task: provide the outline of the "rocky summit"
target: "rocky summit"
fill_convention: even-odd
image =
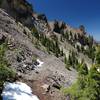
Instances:
[[[62,21],[57,21],[57,20],[50,22],[52,21],[47,20],[47,18],[45,14],[40,14],[37,12],[35,12],[32,6],[28,1],[24,0],[1,0],[0,3],[0,94],[3,94],[2,93],[4,87],[4,89],[6,88],[4,84],[7,82],[10,84],[15,84],[23,82],[24,85],[24,83],[31,87],[32,93],[37,96],[40,100],[100,100],[98,99],[91,99],[86,95],[84,91],[89,91],[85,88],[89,87],[89,89],[93,89],[95,90],[97,94],[98,98],[100,98],[98,95],[100,92],[97,88],[94,89],[94,87],[98,86],[98,88],[100,88],[98,78],[99,80],[100,78],[99,68],[100,62],[100,45],[94,40],[92,36],[88,35],[84,26],[80,25],[77,29],[69,26],[69,25]],[[90,80],[91,81],[95,83],[93,88],[92,88],[91,82],[89,83]],[[9,100],[7,99],[3,99],[1,95],[1,98],[1,99],[5,100]],[[21,99],[14,99],[17,100],[23,100]],[[98,79],[95,78],[95,74]],[[93,77],[90,75],[94,75]],[[91,93],[94,95],[96,94]]]

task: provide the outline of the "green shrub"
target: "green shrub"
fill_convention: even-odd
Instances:
[[[99,82],[100,78],[100,74],[97,70],[95,66],[92,66],[92,67],[87,74],[87,70],[85,73],[83,73],[85,69],[84,68],[82,69],[81,70],[82,73],[79,73],[79,75],[76,83],[74,83],[71,87],[67,88],[61,88],[62,92],[66,95],[66,94],[70,94],[71,100],[100,100],[100,80]]]
[[[6,66],[4,65],[6,64],[2,65],[4,64],[1,65],[0,63],[0,87],[1,89],[5,81],[10,80],[11,80],[15,77],[15,73],[9,68]]]
[[[9,67],[9,65],[4,56],[5,56],[5,52],[7,49],[7,44],[5,43],[3,44],[1,44],[0,47],[0,92],[2,92],[2,90],[4,82],[9,80],[9,81],[13,80],[15,76],[15,72],[12,71]]]

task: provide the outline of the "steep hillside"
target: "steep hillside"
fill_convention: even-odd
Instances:
[[[95,46],[96,44],[92,36],[88,35],[86,31],[85,32],[85,27],[82,25],[80,25],[80,27],[76,29],[71,27],[63,22],[56,21],[52,22],[47,21],[47,19],[45,15],[44,14],[45,18],[45,19],[42,18],[42,13],[41,16],[41,17],[37,17],[41,15],[35,14],[33,14],[34,24],[35,28],[37,29],[38,33],[44,34],[46,36],[50,39],[54,41],[57,40],[60,50],[63,50],[63,52],[66,56],[67,58],[69,57],[69,53],[68,52],[72,51],[76,52],[78,57],[78,61],[81,62],[84,58],[85,63],[87,64],[88,68],[90,68],[92,64],[94,59],[94,55],[93,52],[95,52]]]
[[[92,36],[89,35],[86,31],[84,26],[80,24],[79,28],[75,28],[71,27],[64,22],[55,20],[56,21],[49,22],[45,14],[39,14],[34,11],[33,12],[33,7],[25,0],[1,0],[0,3],[0,59],[0,93],[2,93],[4,83],[7,82],[12,82],[21,81],[28,84],[32,89],[33,93],[38,96],[40,100],[95,100],[99,100],[100,96],[99,97],[100,89],[99,91],[100,85],[100,81],[99,83],[100,75],[100,47],[98,43],[96,43]]]
[[[14,70],[14,71],[17,75],[17,77],[21,77],[20,80],[27,82],[30,84],[30,81],[33,81],[33,84],[35,80],[37,82],[39,83],[34,84],[33,89],[34,90],[35,90],[35,85],[39,84],[39,86],[38,88],[45,84],[46,84],[51,87],[50,91],[55,91],[53,97],[56,98],[56,96],[58,93],[60,97],[58,97],[59,99],[57,100],[61,100],[62,96],[59,92],[61,91],[58,91],[60,87],[65,85],[67,87],[71,85],[76,79],[77,75],[77,72],[73,69],[70,71],[65,68],[65,64],[59,59],[52,55],[50,55],[46,52],[44,52],[39,49],[35,48],[34,43],[35,39],[34,37],[32,38],[31,32],[24,26],[19,22],[16,23],[14,19],[12,18],[6,13],[1,9],[0,10],[0,34],[1,36],[0,41],[2,41],[1,44],[4,43],[3,38],[4,36],[7,43],[8,48],[5,52],[5,56],[10,66],[8,67]],[[43,65],[40,67],[33,65],[36,63],[36,59],[41,59],[39,60],[43,62]],[[42,100],[43,95],[41,96],[42,93],[40,92],[41,93],[37,94],[40,98]],[[38,90],[35,91],[37,93],[40,91]],[[45,92],[43,89],[42,92],[44,91]],[[48,95],[50,95],[52,97],[49,93]],[[55,99],[51,99],[54,100],[56,100]],[[45,98],[44,100],[46,100]],[[32,87],[32,84],[31,85]]]

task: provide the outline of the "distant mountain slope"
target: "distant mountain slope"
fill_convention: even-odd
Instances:
[[[41,33],[47,36],[47,37],[52,39],[52,37],[57,37],[53,39],[56,39],[60,42],[58,43],[61,49],[63,49],[63,50],[66,55],[66,52],[70,52],[68,51],[72,50],[79,53],[78,55],[79,59],[77,60],[82,61],[82,59],[84,59],[86,64],[88,65],[88,69],[92,64],[92,60],[91,59],[95,58],[89,54],[89,50],[91,49],[91,51],[94,50],[96,43],[92,36],[88,35],[86,31],[85,32],[85,27],[82,25],[78,26],[80,27],[76,29],[71,27],[65,23],[61,21],[59,22],[60,21],[55,21],[49,22],[44,14],[45,18],[45,19],[42,18],[42,14],[41,15],[35,14],[33,14],[34,24],[35,28],[37,29],[38,33]],[[41,16],[41,17],[37,17],[40,16]],[[69,45],[71,46],[68,46]]]

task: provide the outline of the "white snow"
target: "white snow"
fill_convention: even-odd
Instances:
[[[4,100],[39,100],[37,96],[32,94],[32,91],[30,87],[24,83],[20,82],[10,83],[8,82],[4,84],[4,89],[1,95],[2,95],[3,99]]]
[[[37,62],[40,64],[36,66],[41,67],[44,62],[43,62],[38,59],[37,58]]]

